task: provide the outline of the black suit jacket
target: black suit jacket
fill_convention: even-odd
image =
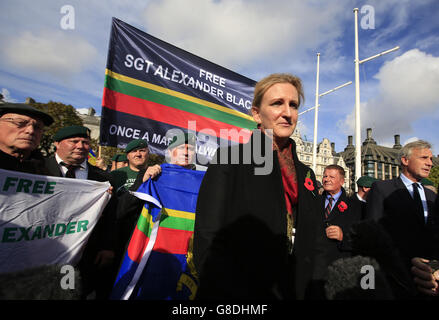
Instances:
[[[348,199],[354,209],[355,207],[355,210],[361,212],[361,220],[364,220],[366,216],[366,202],[364,202],[358,199],[358,197],[356,193],[355,193],[348,197]]]
[[[429,189],[424,188],[427,201],[429,217],[426,224],[424,219],[420,214],[416,213],[416,207],[415,202],[400,178],[396,178],[391,180],[378,181],[373,184],[368,196],[366,218],[372,219],[379,222],[389,234],[398,250],[405,264],[409,269],[411,258],[416,257],[432,258],[439,259],[439,234],[438,227],[439,225],[437,201],[437,195]]]
[[[27,173],[43,175],[48,175],[47,169],[44,166],[44,161],[42,156],[38,151],[34,151],[28,159],[21,161],[17,158],[10,155],[0,150],[0,168],[7,170],[23,172]]]
[[[314,278],[319,280],[326,279],[327,275],[327,267],[333,262],[338,259],[350,256],[351,247],[350,247],[348,234],[352,225],[361,220],[361,212],[357,206],[353,205],[351,201],[347,196],[343,187],[342,189],[342,193],[338,199],[334,204],[330,215],[325,219],[325,202],[327,195],[326,191],[322,194],[320,206],[324,229],[331,225],[339,226],[342,230],[343,234],[343,240],[339,241],[334,239],[329,239],[326,235],[326,231],[323,229],[323,241],[317,245],[322,249],[318,250],[321,254],[316,258],[316,266],[314,276]],[[342,204],[346,204],[346,209],[343,210]]]
[[[117,200],[115,196],[112,196],[96,226],[86,246],[86,248],[83,254],[83,259],[93,261],[98,251],[103,250],[114,250],[115,248],[117,235],[116,226],[116,218]],[[102,182],[109,181],[113,186],[112,178],[110,174],[88,163],[88,176],[87,180],[92,180]],[[44,159],[45,168],[48,170],[48,175],[60,177],[64,177],[54,156],[52,156]]]
[[[295,209],[296,231],[294,252],[290,256],[287,250],[287,223],[285,198],[280,168],[276,152],[269,150],[273,155],[273,169],[270,174],[255,175],[255,163],[246,164],[242,159],[244,144],[225,149],[219,149],[215,159],[220,159],[222,151],[233,155],[232,148],[240,154],[239,164],[210,164],[201,185],[197,204],[194,235],[194,262],[200,277],[200,285],[197,297],[204,299],[263,299],[290,298],[292,294],[295,298],[303,299],[312,274],[315,251],[315,238],[320,235],[322,226],[316,180],[313,171],[298,160],[293,140],[293,155],[296,171],[298,187],[298,205]],[[315,189],[311,191],[304,186],[307,174]],[[254,134],[247,146],[254,148]]]

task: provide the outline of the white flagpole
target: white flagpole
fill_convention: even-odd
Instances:
[[[389,50],[380,53],[360,61],[359,58],[358,31],[358,8],[354,8],[355,26],[355,86],[355,182],[360,178],[362,174],[361,149],[361,133],[360,110],[360,94],[359,71],[359,65],[388,53],[398,50],[400,46],[397,46]],[[358,187],[356,183],[354,183],[355,187],[355,191],[358,191]]]
[[[359,59],[358,36],[358,8],[354,8],[355,24],[355,182],[361,177],[361,144],[360,109],[360,95],[359,72]],[[355,187],[355,191],[358,191],[358,187],[356,183],[354,183]]]
[[[319,69],[320,53],[317,53],[317,66],[316,83],[315,104],[314,131],[313,148],[312,165],[312,169],[316,175],[316,163],[317,143],[317,138],[318,120],[318,116],[319,96]]]

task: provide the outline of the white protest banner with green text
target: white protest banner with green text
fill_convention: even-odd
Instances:
[[[75,265],[80,259],[84,246],[111,196],[107,191],[110,186],[109,182],[105,182],[44,176],[4,170],[0,170],[0,273],[17,271],[25,269],[44,265],[67,264]]]

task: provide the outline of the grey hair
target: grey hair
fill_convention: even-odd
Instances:
[[[412,142],[408,143],[401,149],[400,154],[400,159],[403,158],[409,159],[413,149],[431,149],[432,145],[428,142],[423,140],[419,140]]]

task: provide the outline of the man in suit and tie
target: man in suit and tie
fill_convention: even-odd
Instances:
[[[322,194],[322,202],[321,207],[323,228],[320,229],[323,234],[318,239],[316,247],[316,251],[315,268],[313,278],[312,298],[320,299],[324,299],[323,285],[327,278],[328,272],[328,266],[337,259],[350,256],[350,249],[346,236],[351,226],[361,218],[361,210],[357,210],[358,207],[352,206],[343,187],[345,176],[345,171],[341,166],[333,164],[326,167],[324,171],[322,180],[324,190]]]
[[[84,250],[82,257],[78,265],[81,274],[84,298],[95,290],[97,299],[104,299],[108,297],[112,285],[111,280],[111,274],[112,270],[110,267],[113,263],[114,255],[116,227],[116,212],[117,204],[114,195],[104,210],[104,211],[89,239]],[[108,181],[112,183],[111,175],[108,173],[88,163],[88,155],[90,147],[90,129],[83,126],[68,126],[60,129],[53,137],[56,149],[56,153],[52,156],[45,159],[45,167],[49,171],[50,175],[69,178],[91,180],[103,182]]]
[[[360,220],[361,216],[361,212],[353,207],[350,202],[343,187],[345,176],[345,171],[341,166],[335,165],[330,165],[325,168],[323,176],[323,185],[324,191],[322,195],[322,200],[323,217],[326,228],[325,229],[328,259],[328,265],[339,258],[349,256],[348,247],[346,241],[346,236],[352,224]]]
[[[391,180],[378,181],[373,184],[368,196],[366,217],[378,221],[390,235],[408,271],[411,266],[411,259],[415,257],[422,257],[429,260],[439,258],[438,205],[436,199],[437,195],[429,189],[423,187],[420,181],[428,176],[432,167],[432,155],[431,146],[427,141],[420,140],[406,144],[401,150],[400,158],[402,170],[399,177]]]

